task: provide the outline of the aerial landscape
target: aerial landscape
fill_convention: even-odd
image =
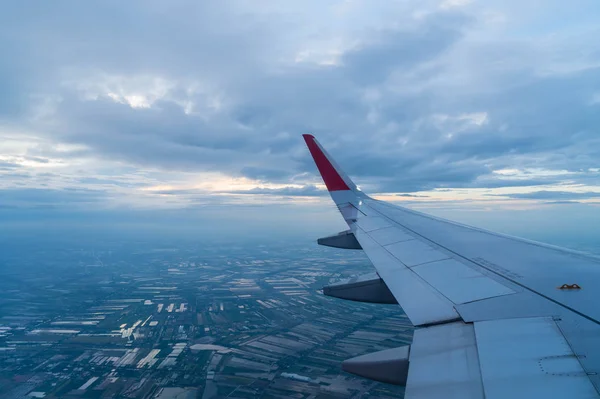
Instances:
[[[404,387],[374,382],[342,372],[339,363],[350,357],[411,343],[413,326],[397,305],[363,304],[324,296],[320,288],[334,281],[371,272],[373,268],[362,252],[321,247],[306,237],[255,238],[217,236],[208,241],[201,232],[190,236],[145,234],[135,237],[115,231],[74,235],[59,228],[56,235],[37,236],[21,231],[1,234],[0,315],[0,398],[192,398],[321,397],[325,398],[400,397]],[[540,232],[530,238],[545,239],[556,244],[571,245],[582,251],[594,251],[598,242]],[[508,232],[532,235],[518,227]]]
[[[16,248],[2,255],[0,318],[0,398],[62,397],[121,398],[304,397],[359,397],[367,391],[371,397],[390,398],[402,392],[401,387],[373,382],[341,372],[340,362],[348,357],[411,342],[412,325],[395,305],[381,306],[342,301],[324,296],[318,292],[327,282],[368,271],[368,260],[361,254],[320,248],[310,243],[292,245],[272,242],[268,245],[224,243],[214,246],[189,241],[183,242],[105,240],[94,242],[72,238],[68,247],[57,247],[55,241],[23,245],[31,248],[26,256]]]

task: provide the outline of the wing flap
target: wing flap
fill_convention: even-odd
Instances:
[[[573,352],[554,320],[549,317],[536,317],[475,322],[474,327],[485,394],[487,399],[504,398],[544,398],[553,397],[576,398],[597,398],[598,394],[576,356]]]
[[[458,322],[416,330],[413,339],[410,351],[408,376],[405,394],[405,399],[452,398],[460,399],[467,398],[484,398],[484,394],[473,325]]]
[[[568,398],[598,398],[598,393],[552,317],[536,317],[487,321],[471,323],[458,322],[425,328],[416,330],[410,350],[408,375],[405,398],[410,399],[441,398],[484,398],[488,399],[561,397]]]

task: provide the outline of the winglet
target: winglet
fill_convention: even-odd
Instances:
[[[303,137],[327,188],[329,192],[340,191],[356,191],[357,189],[356,185],[344,174],[334,161],[318,142],[313,135],[307,134],[303,134]]]

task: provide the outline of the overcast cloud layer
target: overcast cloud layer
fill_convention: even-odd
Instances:
[[[600,3],[596,0],[475,1],[463,0],[409,1],[254,1],[200,2],[191,0],[57,1],[45,2],[21,1],[4,4],[0,17],[0,204],[4,208],[93,207],[184,207],[225,203],[262,203],[295,197],[308,204],[319,199],[321,184],[300,135],[312,132],[365,191],[381,193],[431,192],[451,197],[464,188],[484,199],[598,201],[600,174]],[[437,195],[416,194],[395,199],[438,200]]]

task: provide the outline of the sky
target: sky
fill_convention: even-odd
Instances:
[[[0,24],[0,222],[6,226],[116,223],[201,224],[207,232],[217,225],[224,231],[270,230],[343,228],[343,222],[337,217],[300,135],[312,132],[361,188],[379,198],[462,221],[503,226],[506,215],[523,215],[548,229],[547,220],[555,215],[574,230],[581,221],[599,222],[600,186],[600,4],[597,0],[560,1],[472,0],[316,0],[294,1],[260,0],[205,1],[187,0],[76,1],[56,0],[51,2],[25,1],[3,3]]]

